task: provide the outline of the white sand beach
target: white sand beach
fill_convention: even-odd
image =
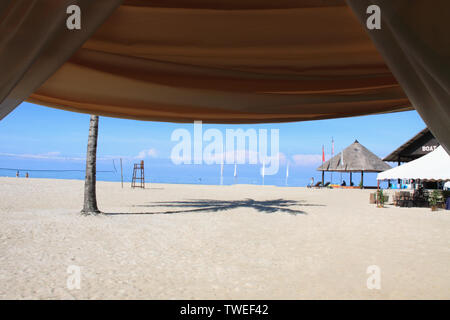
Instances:
[[[105,215],[97,217],[79,215],[83,197],[83,181],[67,180],[0,178],[0,299],[9,299],[294,299],[450,299],[450,214],[446,211],[431,212],[429,208],[395,208],[391,206],[381,209],[369,204],[369,190],[314,190],[251,185],[217,186],[149,184],[146,189],[131,189],[127,182],[122,190],[119,182],[98,182],[98,203]],[[366,269],[375,264],[381,269],[381,290],[368,290]],[[66,287],[69,265],[81,266],[81,288],[70,290]]]

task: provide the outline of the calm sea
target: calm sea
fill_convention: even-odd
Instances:
[[[28,159],[8,157],[0,157],[0,176],[15,177],[18,170],[20,177],[24,177],[27,171],[31,178],[74,179],[83,180],[85,175],[85,161],[68,160]],[[220,170],[220,165],[174,165],[170,160],[158,159],[153,159],[145,162],[145,176],[146,182],[163,183],[221,185]],[[287,186],[306,186],[313,176],[317,182],[321,180],[321,173],[315,170],[316,167],[294,166],[289,167],[289,176],[286,183],[286,166],[282,165],[276,175],[264,176],[264,185]],[[234,177],[234,165],[224,165],[222,183],[226,185],[239,184],[249,184],[262,185],[263,181],[260,171],[261,167],[257,165],[246,165],[237,166],[237,177]],[[98,160],[97,165],[97,181],[121,181],[120,159],[112,160]],[[133,162],[123,160],[123,178],[126,183],[131,183]],[[325,180],[339,183],[343,180],[349,183],[349,174],[326,173]],[[364,174],[364,185],[376,186],[376,174]],[[353,174],[353,181],[357,186],[360,181],[360,174]]]

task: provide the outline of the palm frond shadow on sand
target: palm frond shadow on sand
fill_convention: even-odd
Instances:
[[[237,208],[253,208],[259,212],[268,213],[273,213],[279,211],[289,213],[294,215],[299,214],[308,214],[304,211],[299,209],[290,208],[294,206],[323,206],[321,205],[309,204],[299,201],[279,199],[271,200],[264,200],[260,201],[247,198],[243,200],[233,200],[229,201],[223,200],[218,200],[204,199],[181,201],[157,202],[155,204],[141,205],[136,205],[133,207],[139,207],[156,208],[160,207],[169,208],[168,210],[163,211],[139,213],[109,213],[109,215],[134,214],[172,214],[181,213],[204,212],[214,212],[225,211]]]

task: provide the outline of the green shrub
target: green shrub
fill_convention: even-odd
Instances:
[[[449,196],[450,198],[450,190],[442,190],[442,195],[444,202]]]
[[[377,201],[379,205],[383,206],[385,202],[385,195],[384,197],[383,190],[381,189],[379,189],[377,193]]]
[[[430,193],[429,198],[429,205],[433,207],[438,205],[442,200],[442,192],[439,190],[434,190]]]

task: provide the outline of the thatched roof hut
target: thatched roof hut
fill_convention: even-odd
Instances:
[[[322,164],[317,170],[322,172],[322,181],[324,178],[323,174],[325,171],[346,172],[361,172],[361,180],[362,182],[363,172],[381,172],[390,169],[391,167],[356,140],[356,141],[341,152]],[[352,179],[350,174],[350,176],[350,182]]]
[[[381,172],[390,169],[391,167],[356,140],[355,142],[343,150],[343,151],[327,161],[317,168],[318,171],[327,171],[350,172]]]

